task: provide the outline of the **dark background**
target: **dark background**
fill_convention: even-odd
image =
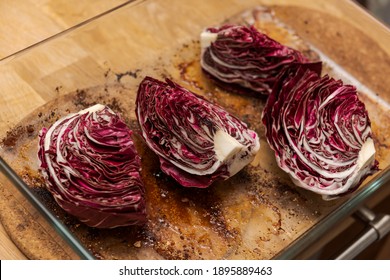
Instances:
[[[375,17],[379,19],[381,21],[388,26],[390,26],[390,0],[354,0],[366,9]]]

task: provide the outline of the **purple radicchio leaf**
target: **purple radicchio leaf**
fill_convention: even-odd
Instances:
[[[302,54],[298,51],[281,44],[262,33],[252,26],[225,25],[219,28],[209,28],[201,33],[201,46],[202,50],[201,59],[201,68],[215,80],[232,89],[241,93],[245,91],[236,88],[246,88],[262,95],[269,95],[273,86],[278,79],[279,74],[286,69],[303,65],[319,74],[321,73],[322,66],[322,62],[311,62]]]
[[[332,199],[355,190],[367,176],[377,171],[377,162],[375,158],[375,148],[371,133],[370,120],[364,105],[358,98],[356,88],[350,85],[345,85],[339,80],[335,80],[326,75],[322,78],[312,71],[300,67],[298,71],[294,70],[286,71],[269,96],[262,115],[262,120],[266,128],[266,139],[274,151],[279,167],[288,173],[296,185],[322,195],[324,199]]]
[[[63,209],[89,226],[100,228],[111,228],[130,225],[143,224],[146,220],[144,189],[140,175],[140,158],[137,153],[132,138],[132,132],[126,125],[123,120],[108,107],[98,104],[81,111],[64,117],[57,121],[48,128],[43,128],[40,132],[40,137],[38,157],[40,161],[40,170],[45,179],[47,187],[56,201]]]
[[[158,155],[162,171],[172,177],[182,186],[204,188],[210,186],[214,181],[231,177],[252,161],[260,146],[258,135],[247,127],[248,126],[219,106],[212,103],[167,79],[166,83],[147,76],[140,84],[136,102],[136,114],[145,140],[148,146]]]

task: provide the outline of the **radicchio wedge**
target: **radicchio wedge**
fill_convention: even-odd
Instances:
[[[364,105],[358,98],[356,88],[350,85],[345,85],[339,80],[335,80],[327,75],[321,78],[315,73],[300,67],[297,71],[286,71],[283,78],[277,83],[268,99],[262,115],[262,120],[266,128],[266,135],[268,142],[275,153],[278,165],[289,174],[296,185],[323,195],[323,199],[331,199],[353,191],[359,186],[363,179],[377,170],[377,163],[375,159],[375,149],[372,137],[369,117]]]
[[[269,95],[275,82],[278,80],[278,75],[285,69],[299,65],[304,65],[320,74],[322,67],[322,62],[310,62],[303,54],[298,51],[281,44],[262,33],[252,26],[249,27],[236,25],[225,25],[219,28],[209,28],[201,33],[201,46],[202,50],[201,59],[201,66],[204,71],[220,82],[226,85],[230,85],[234,88],[235,85],[249,89],[262,95]]]
[[[258,135],[247,127],[247,125],[219,106],[211,103],[168,79],[165,83],[147,76],[140,84],[136,102],[136,114],[145,140],[148,146],[158,155],[162,171],[172,177],[182,186],[203,188],[207,187],[215,181],[221,179],[226,179],[234,175],[252,161],[260,146]]]
[[[140,158],[137,153],[132,138],[132,132],[118,115],[106,106],[99,104],[62,118],[48,128],[43,128],[40,132],[40,137],[38,157],[41,163],[40,170],[44,177],[48,188],[56,201],[63,209],[89,226],[100,228],[111,228],[130,225],[141,224],[146,221],[144,190],[140,175]]]

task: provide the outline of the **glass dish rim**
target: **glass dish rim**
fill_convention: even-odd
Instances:
[[[324,234],[328,228],[334,225],[358,208],[364,201],[372,195],[390,180],[390,166],[387,166],[385,169],[380,171],[355,194],[327,216],[312,227],[282,251],[274,257],[277,259],[287,259],[292,258],[301,252],[305,248],[311,245],[315,241],[307,242],[314,238],[309,235],[317,236]],[[95,259],[74,236],[68,228],[57,218],[46,213],[48,209],[41,209],[43,205],[36,202],[36,197],[29,189],[29,188],[15,172],[6,164],[0,156],[0,165],[1,169],[13,183],[30,201],[64,238],[71,246],[77,254],[86,259]],[[120,5],[100,14],[35,44],[15,53],[0,59],[0,65],[4,64],[15,57],[23,54],[28,51],[41,45],[66,35],[87,25],[88,23],[93,22],[104,16],[112,13],[121,8],[131,5],[138,5],[148,0],[129,0]]]

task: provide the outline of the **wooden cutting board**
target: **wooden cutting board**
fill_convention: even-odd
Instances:
[[[295,28],[308,31],[299,35],[303,37],[307,36],[321,44],[323,32],[330,32],[329,36],[337,36],[338,30],[326,28],[328,21],[337,21],[340,35],[344,35],[343,40],[346,44],[344,49],[339,44],[338,53],[334,48],[334,44],[328,43],[323,46],[336,61],[342,64],[358,78],[367,82],[370,87],[379,92],[385,91],[384,84],[376,82],[383,80],[388,76],[386,72],[390,50],[390,38],[388,30],[379,24],[349,1],[246,1],[244,5],[239,1],[231,1],[230,5],[217,1],[198,2],[197,11],[204,11],[204,16],[193,15],[194,18],[200,18],[203,26],[220,23],[224,20],[224,16],[214,17],[214,23],[208,22],[209,16],[217,14],[220,10],[225,14],[233,14],[259,4],[269,4],[292,5],[287,9],[280,9],[280,16],[290,24],[297,24]],[[92,60],[98,56],[97,52],[104,53],[104,49],[94,48],[93,56],[89,56],[89,43],[96,43],[110,35],[94,32],[90,37],[86,36],[84,41],[79,41],[77,45],[69,45],[72,52],[66,53],[60,62],[55,64],[75,71],[73,76],[74,82],[63,87],[58,83],[58,77],[62,72],[62,68],[35,68],[27,70],[25,66],[14,63],[11,68],[0,68],[3,78],[0,82],[2,92],[15,92],[12,96],[5,94],[0,95],[1,106],[0,115],[2,122],[0,131],[4,132],[13,127],[24,117],[58,95],[68,93],[80,88],[90,86],[90,80],[81,80],[85,73],[77,74],[77,63],[91,64],[91,70],[93,65],[107,69],[116,66],[116,71],[125,73],[128,68],[114,57],[109,61]],[[164,9],[187,5],[173,0],[169,5],[150,5],[150,15],[151,25],[159,22],[164,15]],[[59,54],[54,51],[55,56],[50,58],[50,52],[45,56],[32,56],[25,61],[30,61],[32,66],[36,60],[42,60],[42,64],[50,66],[50,59],[57,59]],[[149,37],[133,25],[135,35],[142,36],[142,40],[147,45]],[[36,80],[29,80],[29,71],[40,71],[37,75],[41,77],[42,84]],[[174,27],[170,29],[162,29],[162,33],[170,34],[177,31],[180,36],[181,29]],[[308,24],[324,27],[319,29],[301,28]],[[121,40],[113,41],[113,47],[120,49]],[[107,20],[106,25],[112,24],[113,30],[118,22]],[[187,29],[191,27],[190,14],[189,21],[183,23]],[[357,45],[362,47],[351,52],[351,47]],[[296,20],[297,14],[305,18],[301,20]],[[89,78],[94,78],[97,73],[91,73]],[[26,218],[25,214],[21,213],[19,219]],[[124,40],[131,40],[135,39],[124,36]],[[305,13],[301,14],[302,7],[305,7]],[[151,52],[151,57],[156,57],[155,53]],[[318,34],[309,34],[317,30]],[[12,238],[18,239],[17,233]],[[95,84],[102,83],[96,79]],[[378,63],[384,65],[384,67],[379,67]],[[125,43],[131,46],[131,41]],[[360,65],[366,65],[363,70]],[[323,16],[314,16],[319,13]],[[16,221],[18,217],[12,216]],[[350,34],[351,38],[345,37]],[[149,41],[154,42],[152,37]],[[13,204],[9,204],[10,209]],[[109,26],[106,30],[110,30]]]
[[[111,1],[99,0],[95,1],[89,0],[82,1],[72,0],[41,0],[37,1],[31,0],[15,0],[11,1],[1,1],[0,6],[0,39],[2,43],[0,45],[0,59],[10,55],[67,29],[97,15],[126,2],[125,0],[109,0]]]

